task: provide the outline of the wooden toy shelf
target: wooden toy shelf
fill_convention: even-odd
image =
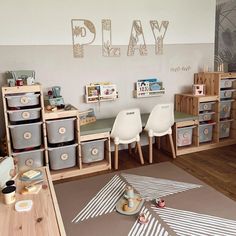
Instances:
[[[211,72],[204,73],[202,72],[194,75],[194,84],[205,84],[206,90],[206,95],[196,96],[189,94],[175,94],[175,107],[176,111],[188,113],[198,117],[199,118],[191,123],[175,124],[174,131],[173,133],[176,145],[176,155],[180,155],[223,146],[231,145],[236,143],[236,100],[235,102],[236,94],[236,73],[217,73]],[[191,145],[182,146],[178,146],[177,142],[178,136],[178,128],[187,127],[192,125],[196,125],[193,129]]]
[[[44,165],[44,159],[45,145],[43,137],[45,136],[43,125],[44,123],[44,118],[43,114],[44,110],[44,103],[42,89],[40,84],[33,84],[35,85],[19,86],[15,86],[11,87],[5,86],[2,87],[2,92],[4,115],[6,132],[7,144],[7,151],[8,155],[14,157],[19,171],[22,171],[26,169],[40,167]]]
[[[77,165],[73,167],[59,169],[57,170],[50,170],[51,175],[53,181],[83,175],[100,171],[111,169],[110,145],[109,132],[102,133],[90,135],[81,135],[80,130],[79,113],[76,108],[72,108],[72,110],[64,111],[66,110],[59,110],[55,112],[50,112],[46,111],[44,115],[45,117],[45,123],[49,120],[55,120],[65,118],[69,118],[74,117],[76,118],[75,125],[75,138],[74,143],[78,144],[76,154],[76,159]],[[105,143],[104,152],[104,160],[99,161],[90,163],[83,163],[82,158],[81,146],[83,142],[95,140],[99,140],[100,139],[106,139]],[[50,162],[48,158],[48,152],[46,152],[46,157],[47,163],[50,167]],[[45,143],[48,143],[46,136],[45,138]]]

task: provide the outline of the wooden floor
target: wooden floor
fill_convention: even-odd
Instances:
[[[186,155],[178,156],[174,161],[170,156],[163,152],[154,148],[153,147],[154,155],[154,163],[169,161],[181,168],[192,175],[203,181],[218,191],[222,193],[235,201],[236,201],[236,145],[226,147],[208,150]],[[142,166],[139,161],[138,155],[135,154],[129,155],[128,150],[119,151],[119,170],[123,170],[138,167]],[[148,146],[142,147],[143,154],[145,161],[145,165],[149,165],[147,157],[148,157]],[[113,172],[116,170],[107,171],[91,174],[88,176],[92,176],[107,173]],[[79,176],[72,179],[79,179],[89,177],[87,176]],[[58,181],[55,183],[67,181],[71,181],[71,178],[66,180]],[[114,158],[114,153],[112,153],[112,161]]]

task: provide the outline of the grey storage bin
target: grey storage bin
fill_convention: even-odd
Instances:
[[[213,125],[215,125],[215,123],[212,123],[208,124],[200,124],[199,127],[199,141],[200,143],[204,142],[208,142],[212,140],[212,135]]]
[[[212,118],[215,113],[216,112],[203,112],[205,113],[200,113],[199,116],[199,122],[212,120]]]
[[[12,140],[13,148],[16,149],[22,149],[27,148],[40,146],[42,141],[41,139],[42,127],[42,122],[36,122],[38,123],[34,123],[19,125],[11,125],[9,126]]]
[[[30,93],[24,93],[26,94],[10,95],[5,96],[7,100],[8,107],[19,107],[32,106],[39,105],[39,98],[40,94]]]
[[[231,109],[231,103],[235,100],[227,100],[223,101],[220,101],[220,119],[228,118],[230,117]]]
[[[75,118],[70,118],[68,119],[52,120],[46,121],[47,133],[48,138],[48,142],[52,144],[66,142],[74,140],[74,134],[75,130],[74,123]]]
[[[234,97],[233,96],[233,91],[234,93],[235,89],[229,89],[227,90],[221,90],[220,93],[220,98],[222,99],[226,99]]]
[[[7,112],[9,115],[9,120],[13,122],[23,121],[30,120],[38,119],[40,118],[40,114],[41,108],[35,108],[33,109],[16,110],[8,111]]]
[[[222,79],[220,82],[220,88],[231,88],[232,87],[233,83],[234,80],[230,79]]]
[[[101,139],[97,140],[91,141],[81,143],[81,148],[82,162],[85,163],[90,163],[100,161],[104,159],[104,144],[106,140],[107,139]]]
[[[227,121],[220,121],[220,136],[218,137],[223,138],[229,137],[230,133],[230,129],[231,121],[229,120],[225,120]]]
[[[27,171],[27,170],[36,168],[41,167],[44,165],[44,149],[39,149],[41,150],[36,150],[24,152],[14,153],[13,156],[15,158],[17,165],[19,171],[22,172]]]
[[[192,144],[193,128],[195,128],[195,126],[189,126],[185,127],[182,127],[177,129],[177,145],[178,147],[190,145]]]
[[[49,160],[50,168],[53,170],[57,170],[72,167],[76,165],[76,150],[77,144],[73,144],[68,146],[64,146],[53,148],[48,148]]]
[[[212,111],[213,109],[213,105],[216,103],[214,102],[202,102],[201,104],[200,102],[199,108],[199,112],[202,111]]]

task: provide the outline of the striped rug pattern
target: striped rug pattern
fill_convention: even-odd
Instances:
[[[128,236],[167,236],[169,235],[167,231],[165,229],[158,221],[150,212],[145,206],[141,209],[141,212],[145,213],[147,217],[148,221],[148,223],[144,224],[140,224],[137,219],[136,221],[128,234]]]
[[[195,236],[236,236],[236,221],[218,217],[202,214],[192,212],[188,211],[170,208],[157,208],[152,204],[152,210],[157,213],[162,220],[166,222],[175,233],[180,236],[190,236],[188,235]]]
[[[117,175],[115,175],[87,204],[78,214],[72,221],[72,222],[76,223],[80,221],[83,221],[89,218],[92,218],[106,214],[111,212],[114,211],[116,203],[123,194],[125,190],[126,183]]]
[[[140,194],[143,199],[144,197],[146,201],[150,201],[151,200],[160,198],[169,195],[182,192],[188,190],[201,187],[201,185],[192,184],[188,183],[180,182],[169,180],[157,178],[143,176],[128,174],[122,174],[122,175],[130,185],[132,185]]]

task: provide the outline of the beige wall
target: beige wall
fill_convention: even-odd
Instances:
[[[214,45],[212,44],[193,44],[185,45],[166,45],[164,48],[164,55],[154,55],[154,46],[148,46],[149,56],[139,56],[129,57],[125,54],[127,47],[121,46],[123,56],[116,58],[106,58],[101,56],[101,46],[89,46],[86,50],[84,59],[76,59],[72,57],[72,46],[0,46],[0,54],[2,58],[0,70],[0,85],[5,84],[4,73],[9,70],[32,69],[36,71],[36,78],[37,82],[41,83],[44,89],[54,85],[59,85],[62,89],[62,94],[66,103],[70,103],[83,110],[94,107],[97,117],[104,117],[115,116],[119,110],[131,107],[139,107],[142,112],[149,112],[156,103],[174,101],[174,94],[191,90],[191,86],[193,82],[193,74],[202,69],[204,65],[212,66]],[[84,91],[84,86],[89,83],[99,81],[110,81],[116,84],[119,92],[119,100],[112,102],[103,102],[100,104],[85,104],[83,99]],[[137,99],[133,98],[132,94],[135,82],[139,79],[153,78],[156,77],[162,81],[166,91],[165,95],[158,97]],[[183,67],[191,68],[188,71],[178,70]],[[1,136],[4,130],[1,129]],[[176,72],[172,71],[176,68]],[[2,124],[2,118],[0,122]]]

